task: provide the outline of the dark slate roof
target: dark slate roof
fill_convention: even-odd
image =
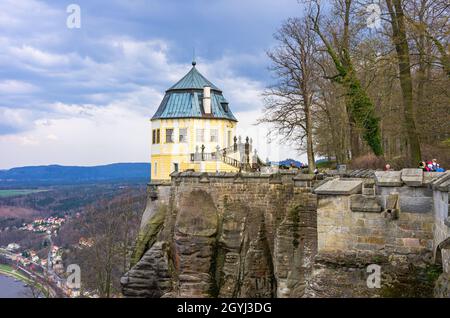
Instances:
[[[203,89],[203,87],[207,86],[211,87],[211,89],[219,91],[221,90],[213,84],[207,79],[196,69],[195,65],[193,65],[192,69],[180,80],[174,85],[170,88],[169,89],[169,90],[173,90],[196,89]]]
[[[178,82],[173,86],[167,90],[163,99],[152,119],[190,118],[216,118],[237,121],[230,109],[226,100],[223,96],[221,90],[200,74],[193,63],[192,69]],[[211,114],[205,114],[203,107],[203,86],[211,86]],[[226,103],[227,107],[222,106]]]

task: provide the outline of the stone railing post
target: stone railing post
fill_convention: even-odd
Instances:
[[[254,153],[252,157],[252,164],[257,164],[258,162],[258,158],[257,151],[258,150],[254,149]]]
[[[247,135],[245,145],[245,154],[248,158],[250,151],[249,137]]]
[[[238,142],[238,150],[240,154],[240,159],[242,163],[244,159],[243,156],[245,152],[245,145],[242,141],[241,135],[240,137],[239,135]]]
[[[195,148],[194,159],[194,161],[199,161],[200,156],[199,151],[199,149],[198,144]]]
[[[216,161],[219,161],[220,159],[220,148],[218,144],[216,147]],[[225,153],[225,150],[224,151]]]

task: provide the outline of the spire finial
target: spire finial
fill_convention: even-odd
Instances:
[[[192,65],[194,68],[196,64],[195,55],[195,48],[194,46],[193,51]]]

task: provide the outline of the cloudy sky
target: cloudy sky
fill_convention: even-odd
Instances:
[[[262,158],[269,156],[272,160],[294,157],[304,159],[304,155],[297,154],[290,147],[268,142],[265,135],[269,127],[254,126],[256,119],[261,116],[262,103],[261,92],[272,80],[267,69],[269,63],[265,52],[274,45],[272,35],[286,18],[300,14],[301,7],[296,0],[191,0],[187,1],[175,0],[42,1],[34,0],[0,0],[0,170],[17,166],[46,164],[91,165],[119,162],[149,162],[150,148],[150,119],[162,99],[164,91],[190,70],[194,47],[196,52],[197,69],[222,90],[238,120],[241,134],[253,136]],[[67,28],[67,6],[75,2],[81,9],[81,28]]]

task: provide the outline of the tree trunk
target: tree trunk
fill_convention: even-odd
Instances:
[[[407,132],[407,136],[409,148],[409,164],[412,166],[416,166],[419,161],[421,161],[421,155],[419,139],[417,134],[414,116],[412,78],[411,73],[409,48],[407,40],[402,5],[401,0],[386,0],[387,6],[391,17],[392,33],[392,38],[396,48],[399,70],[401,90],[402,90],[403,103],[405,126]]]
[[[307,139],[307,150],[308,168],[310,173],[313,173],[315,169],[315,162],[313,146],[313,137],[312,124],[311,111],[311,107],[309,101],[309,97],[305,102],[305,123]]]
[[[349,20],[351,8],[351,0],[345,0],[345,11],[343,45],[339,46],[336,51],[331,44],[321,31],[319,25],[320,5],[318,5],[318,10],[315,18],[310,16],[313,22],[314,30],[318,35],[325,46],[327,51],[335,66],[338,74],[334,76],[334,80],[343,85],[346,91],[346,101],[347,113],[349,117],[349,123],[354,122],[360,127],[364,129],[363,138],[367,143],[376,156],[383,155],[383,151],[380,138],[379,123],[379,119],[376,115],[373,103],[367,92],[362,86],[355,72],[349,51]],[[355,155],[352,152],[352,157]]]
[[[350,139],[351,155],[351,159],[357,158],[357,157],[361,155],[360,143],[358,130],[356,126],[356,123],[352,122],[350,122]]]

